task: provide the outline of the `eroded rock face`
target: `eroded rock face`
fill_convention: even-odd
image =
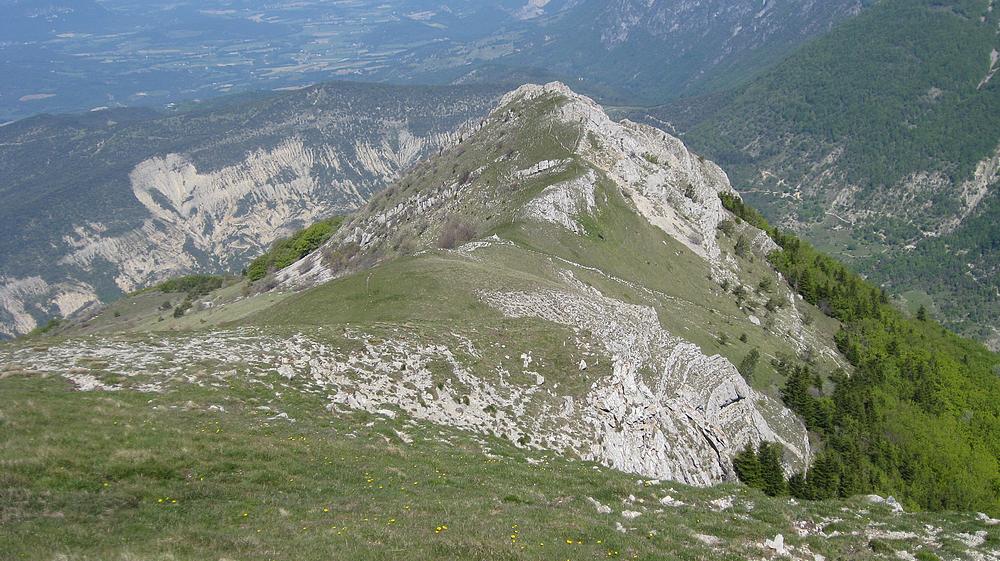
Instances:
[[[593,435],[592,443],[581,455],[621,470],[696,485],[708,485],[732,479],[732,458],[748,444],[756,446],[762,441],[780,442],[790,454],[789,464],[799,468],[808,465],[810,450],[805,428],[793,414],[750,387],[732,364],[721,356],[707,356],[695,345],[664,331],[653,308],[626,304],[603,295],[566,275],[572,291],[500,292],[482,294],[485,301],[513,318],[535,317],[590,332],[611,358],[614,374],[596,381],[579,408],[586,431]]]
[[[380,183],[388,181],[431,149],[456,142],[458,133],[442,133],[419,139],[404,129],[397,131],[399,144],[384,142],[378,146],[358,141],[350,154],[338,152],[333,145],[308,146],[299,138],[290,138],[273,148],[251,151],[242,162],[203,173],[185,156],[173,153],[143,161],[132,170],[129,177],[134,197],[149,211],[150,217],[134,230],[119,236],[106,237],[96,228],[77,228],[81,235],[67,240],[74,250],[60,262],[90,270],[98,260],[113,263],[119,268],[114,283],[124,291],[131,291],[154,282],[205,266],[216,271],[237,269],[248,256],[263,251],[271,242],[288,233],[290,226],[309,224],[333,214],[348,212],[364,204]],[[357,168],[369,181],[322,179],[350,167]]]
[[[70,315],[92,304],[97,298],[93,288],[84,283],[72,281],[50,284],[38,276],[23,278],[0,277],[0,336],[12,337],[29,332],[40,325],[33,315],[28,302],[46,298],[63,315]]]
[[[40,158],[61,143],[74,146],[69,155],[60,154],[47,157],[68,159],[47,172],[23,168],[24,155],[0,153],[6,175],[19,190],[37,187],[17,184],[29,173],[44,189],[86,169],[73,192],[94,192],[70,212],[41,209],[10,228],[36,245],[10,244],[0,249],[4,275],[0,280],[0,336],[23,334],[49,317],[65,315],[99,302],[98,296],[131,291],[183,274],[237,272],[275,240],[316,221],[356,209],[420,159],[454,143],[469,125],[478,121],[500,93],[488,90],[339,87],[335,85],[311,88],[268,101],[262,107],[238,105],[192,116],[174,115],[158,120],[76,130],[53,123],[48,129],[26,131],[5,145]],[[110,164],[101,159],[102,149],[115,154]],[[127,146],[114,145],[116,138],[131,138]],[[40,137],[55,139],[47,144],[36,140]],[[190,122],[192,131],[184,130],[183,123]]]

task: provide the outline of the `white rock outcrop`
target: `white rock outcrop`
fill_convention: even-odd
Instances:
[[[718,196],[722,191],[736,195],[725,173],[715,164],[690,152],[680,140],[658,129],[629,121],[613,122],[596,102],[571,90],[562,83],[555,82],[544,85],[525,85],[503,97],[496,112],[502,112],[505,106],[553,95],[565,97],[566,102],[559,105],[552,117],[553,121],[578,126],[580,130],[577,145],[568,148],[608,177],[629,195],[639,212],[652,224],[662,229],[697,254],[714,263],[719,262],[721,251],[715,239],[717,225],[727,216]],[[579,214],[593,202],[589,200],[580,201],[588,190],[557,188],[561,209],[572,208]],[[534,214],[578,231],[576,224],[566,224],[564,213],[554,212]],[[544,191],[537,201],[550,201],[554,196]],[[573,205],[565,202],[575,198]]]
[[[24,278],[15,278],[0,276],[0,336],[14,337],[29,332],[39,326],[33,315],[40,314],[57,314],[65,316],[92,305],[99,300],[92,286],[70,278],[55,284],[48,283],[38,275]]]
[[[483,293],[484,301],[513,318],[537,318],[588,331],[612,358],[613,374],[594,383],[580,407],[581,432],[592,436],[580,455],[615,468],[653,478],[679,481],[693,485],[707,485],[733,479],[731,459],[747,445],[768,441],[781,442],[792,457],[790,464],[801,467],[809,462],[810,450],[805,428],[791,412],[751,388],[726,358],[704,355],[698,347],[663,330],[654,309],[625,303],[603,296],[594,289],[576,282],[567,274],[567,281],[574,290],[555,291]]]
[[[784,544],[784,539],[782,534],[778,534],[772,539],[766,539],[764,543],[764,547],[773,551],[778,555],[785,555],[787,551]]]

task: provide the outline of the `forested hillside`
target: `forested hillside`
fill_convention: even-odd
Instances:
[[[1000,63],[1000,13],[990,0],[885,0],[796,52],[772,71],[724,96],[695,100],[652,111],[654,120],[672,122],[687,132],[685,139],[717,160],[733,177],[738,189],[775,221],[798,229],[805,237],[845,258],[895,295],[905,295],[914,309],[924,303],[947,325],[984,340],[995,336],[1000,307],[1000,235],[995,218],[1000,211],[997,182],[1000,165],[1000,80],[994,77]]]
[[[834,372],[826,382],[809,362],[790,359],[775,361],[785,380],[781,395],[786,405],[803,417],[809,430],[821,436],[825,445],[807,472],[795,474],[787,483],[769,483],[745,467],[741,477],[773,494],[789,494],[811,500],[873,492],[894,494],[916,508],[938,510],[1000,509],[1000,358],[977,343],[955,335],[930,319],[922,308],[915,319],[905,316],[890,303],[887,294],[798,238],[771,227],[761,215],[735,198],[723,196],[724,204],[737,215],[770,233],[781,249],[768,257],[803,298],[843,324],[836,338],[837,347],[854,367],[853,373]],[[748,452],[736,463],[765,465],[769,452],[765,447],[754,456]]]

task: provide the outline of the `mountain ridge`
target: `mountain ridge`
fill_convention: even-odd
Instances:
[[[726,306],[726,322],[739,321],[759,339],[790,354],[811,351],[822,364],[841,364],[830,334],[802,323],[793,295],[774,273],[756,270],[774,247],[765,234],[744,223],[739,229],[759,262],[745,265],[717,238],[720,223],[728,216],[718,193],[735,194],[721,168],[687,151],[681,142],[655,129],[631,122],[613,123],[597,104],[557,82],[542,86],[524,86],[504,96],[492,113],[455,145],[426,160],[345,221],[328,242],[302,260],[257,283],[265,292],[247,301],[281,297],[282,305],[246,317],[274,329],[289,323],[310,325],[321,294],[344,290],[341,315],[366,317],[363,323],[382,332],[384,321],[405,321],[404,338],[391,337],[358,355],[328,362],[333,350],[302,339],[305,346],[289,352],[289,375],[306,367],[321,385],[336,383],[335,403],[374,412],[389,407],[425,419],[533,443],[632,472],[701,486],[733,479],[732,458],[746,445],[766,440],[783,442],[789,473],[809,464],[810,446],[803,425],[774,398],[751,387],[729,359],[701,349],[700,345],[720,346],[712,327],[677,316],[661,327],[662,315],[679,304],[699,315],[719,314],[711,306]],[[434,296],[407,297],[416,308],[393,311],[389,300],[353,310],[355,284],[364,278],[364,292],[390,278],[395,292],[411,273],[424,279],[433,295],[446,282],[452,298],[480,310],[494,322],[552,326],[573,335],[583,353],[572,360],[573,370],[596,383],[589,389],[553,370],[544,345],[524,352],[522,370],[537,360],[547,367],[531,375],[509,373],[493,381],[461,357],[494,351],[482,328],[456,309],[459,333],[438,330],[439,310],[424,308]],[[628,243],[619,228],[642,230],[645,248],[665,258],[685,255],[677,273],[687,280],[681,292],[660,280],[648,287],[635,278],[631,262],[610,270],[585,247]],[[718,285],[743,285],[743,265],[772,278],[774,309],[751,311],[735,306]],[[403,388],[428,386],[425,371],[443,359],[458,376],[431,400]],[[393,367],[379,356],[401,352],[423,359],[405,368],[404,382],[386,375]],[[341,362],[367,364],[360,382],[341,373]],[[473,230],[451,242],[446,240],[457,224]],[[698,330],[698,345],[672,329]],[[764,297],[746,294],[745,305],[763,306]],[[575,388],[568,396],[552,392],[566,382]],[[154,328],[171,330],[195,314]],[[624,223],[601,227],[605,214]],[[510,415],[510,411],[539,411],[538,416]],[[412,322],[428,325],[426,332],[408,327]],[[440,267],[456,277],[442,281]],[[550,328],[531,327],[536,338]],[[223,313],[221,303],[203,309]],[[711,282],[690,277],[705,274]]]
[[[720,168],[653,127],[608,118],[597,104],[559,84],[525,86],[509,94],[458,143],[428,157],[359,209],[306,259],[254,281],[189,277],[115,301],[96,316],[76,318],[47,332],[0,345],[0,387],[16,396],[4,415],[38,435],[51,410],[120,428],[116,439],[69,439],[76,451],[125,446],[131,451],[79,454],[73,463],[55,443],[44,452],[63,459],[56,464],[18,463],[4,483],[21,495],[61,502],[81,494],[134,506],[100,506],[106,518],[162,519],[178,537],[205,531],[204,513],[212,509],[215,535],[290,531],[317,548],[360,536],[416,551],[546,559],[573,555],[701,558],[787,555],[796,558],[888,559],[910,555],[979,559],[995,556],[997,409],[999,357],[925,319],[911,320],[892,308],[882,292],[831,259],[769,224],[741,200]],[[48,538],[105,526],[105,517],[81,516],[72,499]],[[3,531],[26,535],[47,519],[30,500]],[[136,534],[129,546],[140,552],[162,538]],[[99,536],[87,550],[121,551]],[[572,516],[581,536],[567,536],[565,517]],[[454,518],[458,495],[465,497],[460,522]],[[17,547],[34,551],[38,542],[23,538]],[[53,476],[71,490],[47,488]]]

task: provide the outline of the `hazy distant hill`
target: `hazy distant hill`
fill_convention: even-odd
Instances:
[[[3,0],[0,4],[0,80],[0,123],[42,112],[72,112],[104,106],[137,105],[163,106],[169,102],[216,97],[229,93],[305,85],[337,79],[380,80],[388,69],[411,65],[442,50],[495,33],[503,25],[518,21],[527,0],[440,2],[433,0],[408,0],[329,2],[279,0],[267,3],[220,0],[210,0],[193,3],[162,0]],[[414,59],[417,52],[426,49],[429,53]]]
[[[702,92],[717,90],[736,85],[780,60],[792,50],[807,40],[828,31],[840,22],[859,13],[868,0],[778,0],[762,2],[755,0],[581,0],[539,21],[529,41],[514,54],[494,61],[509,67],[525,66],[539,68],[564,77],[585,90],[601,93],[606,101],[629,104],[653,103]]]
[[[519,85],[531,80],[559,78],[616,103],[646,104],[738,84],[774,63],[798,45],[857,13],[868,0],[774,0],[762,3],[750,0],[615,0],[525,0],[441,2],[433,0],[393,0],[385,1],[236,3],[220,0],[192,4],[153,0],[47,0],[43,2],[12,2],[0,24],[0,71],[7,79],[0,83],[0,122],[44,112],[69,112],[104,106],[161,105],[179,100],[204,99],[235,92],[298,86],[337,78],[414,83],[489,82]]]

